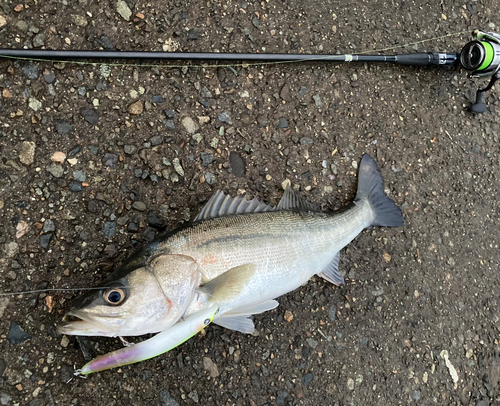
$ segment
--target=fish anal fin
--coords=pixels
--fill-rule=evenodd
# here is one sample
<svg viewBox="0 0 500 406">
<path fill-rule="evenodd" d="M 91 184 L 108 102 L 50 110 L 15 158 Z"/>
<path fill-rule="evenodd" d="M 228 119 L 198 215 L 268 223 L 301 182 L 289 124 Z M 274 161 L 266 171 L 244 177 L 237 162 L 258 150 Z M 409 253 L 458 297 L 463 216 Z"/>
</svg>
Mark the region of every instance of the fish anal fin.
<svg viewBox="0 0 500 406">
<path fill-rule="evenodd" d="M 295 191 L 288 185 L 276 209 L 277 210 L 283 210 L 306 211 L 320 211 L 320 209 L 315 205 L 307 201 L 298 191 Z"/>
<path fill-rule="evenodd" d="M 239 307 L 232 310 L 220 316 L 221 318 L 232 317 L 243 316 L 247 317 L 254 314 L 259 314 L 272 309 L 278 307 L 279 303 L 275 300 L 265 300 L 260 302 L 250 305 Z"/>
<path fill-rule="evenodd" d="M 335 285 L 339 286 L 345 284 L 344 278 L 340 275 L 339 270 L 340 253 L 337 253 L 331 262 L 329 263 L 325 269 L 318 273 L 318 275 Z"/>
<path fill-rule="evenodd" d="M 255 273 L 257 267 L 253 264 L 246 264 L 232 268 L 227 271 L 199 289 L 202 292 L 206 294 L 211 298 L 210 301 L 224 302 L 232 299 L 239 295 L 244 288 Z"/>
<path fill-rule="evenodd" d="M 243 316 L 235 316 L 233 317 L 223 317 L 215 319 L 213 323 L 228 329 L 248 334 L 253 334 L 255 327 L 253 322 L 250 318 Z"/>
</svg>

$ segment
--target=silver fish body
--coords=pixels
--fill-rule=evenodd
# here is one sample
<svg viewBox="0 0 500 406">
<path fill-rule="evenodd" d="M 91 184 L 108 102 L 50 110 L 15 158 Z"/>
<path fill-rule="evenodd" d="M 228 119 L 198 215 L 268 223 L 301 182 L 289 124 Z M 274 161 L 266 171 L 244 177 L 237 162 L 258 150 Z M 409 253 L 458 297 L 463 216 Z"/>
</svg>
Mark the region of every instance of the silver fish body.
<svg viewBox="0 0 500 406">
<path fill-rule="evenodd" d="M 354 202 L 345 209 L 328 214 L 317 211 L 298 194 L 288 189 L 277 208 L 273 209 L 255 200 L 248 202 L 239 198 L 233 199 L 222 194 L 214 195 L 195 222 L 151 243 L 135 254 L 121 267 L 100 284 L 102 291 L 90 292 L 77 302 L 67 314 L 76 319 L 62 324 L 58 331 L 67 334 L 119 336 L 138 335 L 165 330 L 183 318 L 216 304 L 220 310 L 212 322 L 228 328 L 248 333 L 253 331 L 253 324 L 249 316 L 274 308 L 279 304 L 274 299 L 303 285 L 312 276 L 317 274 L 336 284 L 342 284 L 343 280 L 338 271 L 339 252 L 365 228 L 373 225 L 398 226 L 404 224 L 400 211 L 384 192 L 382 179 L 376 163 L 366 154 L 360 164 L 358 191 Z"/>
</svg>

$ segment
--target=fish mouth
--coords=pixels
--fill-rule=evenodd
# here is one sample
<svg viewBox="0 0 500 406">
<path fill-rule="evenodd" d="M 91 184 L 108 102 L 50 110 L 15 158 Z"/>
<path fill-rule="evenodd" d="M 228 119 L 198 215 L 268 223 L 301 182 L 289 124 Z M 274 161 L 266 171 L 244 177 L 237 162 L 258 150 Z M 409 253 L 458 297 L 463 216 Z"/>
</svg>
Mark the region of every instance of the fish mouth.
<svg viewBox="0 0 500 406">
<path fill-rule="evenodd" d="M 101 322 L 81 311 L 68 311 L 63 318 L 61 323 L 58 324 L 57 328 L 58 334 L 88 336 L 100 336 L 115 337 L 118 335 L 116 331 L 111 331 L 107 325 L 103 322 Z M 106 318 L 107 316 L 100 316 L 100 318 Z M 114 316 L 109 316 L 111 318 Z"/>
</svg>

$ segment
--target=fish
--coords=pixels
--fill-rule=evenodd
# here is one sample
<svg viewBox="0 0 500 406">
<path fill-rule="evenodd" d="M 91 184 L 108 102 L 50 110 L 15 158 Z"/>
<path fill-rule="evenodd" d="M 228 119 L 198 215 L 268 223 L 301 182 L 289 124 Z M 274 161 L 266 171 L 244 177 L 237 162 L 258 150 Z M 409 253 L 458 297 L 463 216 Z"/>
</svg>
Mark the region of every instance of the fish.
<svg viewBox="0 0 500 406">
<path fill-rule="evenodd" d="M 403 226 L 404 221 L 400 208 L 385 194 L 382 176 L 376 162 L 367 154 L 362 157 L 359 167 L 357 192 L 353 202 L 342 209 L 326 213 L 302 197 L 300 193 L 288 187 L 276 208 L 256 199 L 248 200 L 244 194 L 233 198 L 221 191 L 215 193 L 192 222 L 161 236 L 141 248 L 97 286 L 72 304 L 58 327 L 59 333 L 69 335 L 124 337 L 164 332 L 201 312 L 216 308 L 211 322 L 226 328 L 244 333 L 253 333 L 254 326 L 251 316 L 276 308 L 279 304 L 275 299 L 305 284 L 312 276 L 317 275 L 338 286 L 345 283 L 339 271 L 340 251 L 366 228 L 374 226 L 391 227 Z"/>
</svg>

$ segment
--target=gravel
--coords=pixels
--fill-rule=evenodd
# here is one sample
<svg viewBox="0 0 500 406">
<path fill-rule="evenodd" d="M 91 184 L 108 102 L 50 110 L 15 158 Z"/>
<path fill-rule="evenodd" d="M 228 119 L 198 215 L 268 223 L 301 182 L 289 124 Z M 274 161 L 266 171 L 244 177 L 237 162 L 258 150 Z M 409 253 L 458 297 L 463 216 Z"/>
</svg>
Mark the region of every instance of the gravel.
<svg viewBox="0 0 500 406">
<path fill-rule="evenodd" d="M 13 321 L 11 321 L 9 331 L 7 335 L 7 339 L 13 346 L 18 345 L 32 338 L 32 336 L 24 331 L 18 324 Z"/>
</svg>

